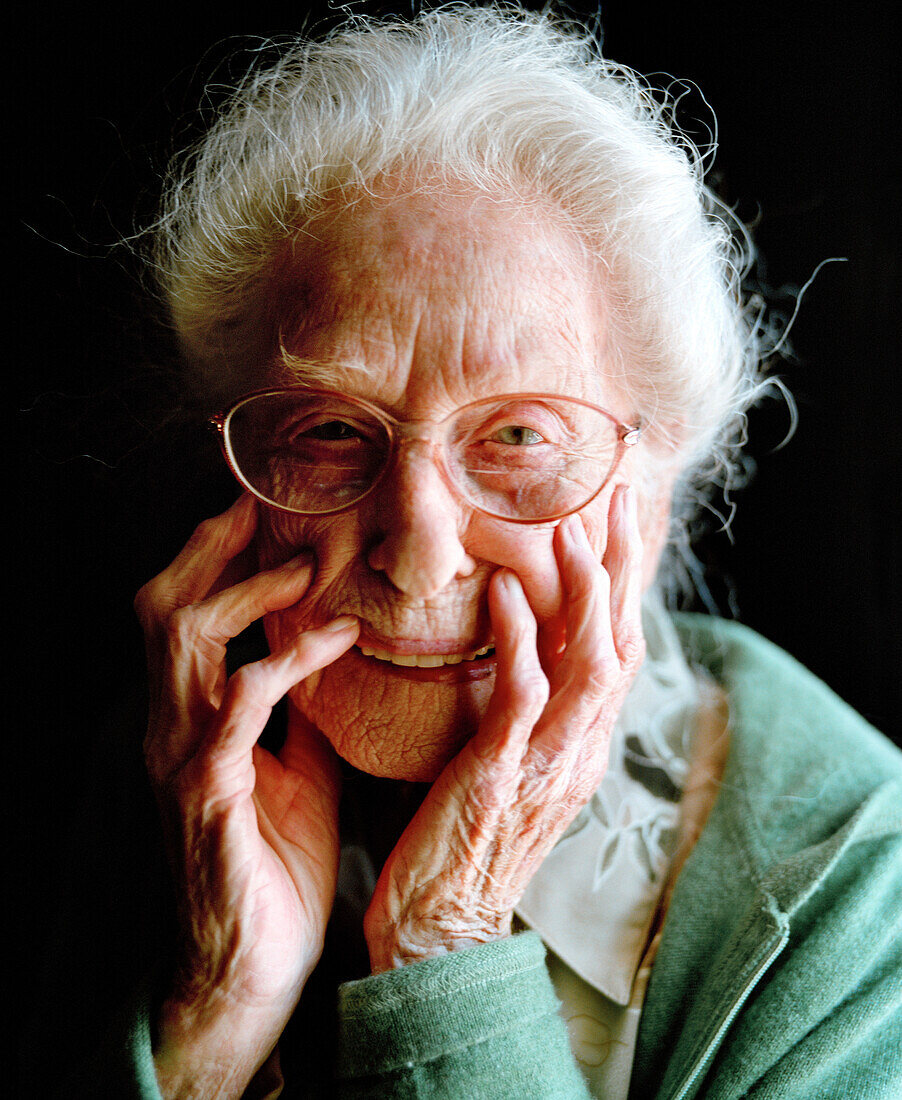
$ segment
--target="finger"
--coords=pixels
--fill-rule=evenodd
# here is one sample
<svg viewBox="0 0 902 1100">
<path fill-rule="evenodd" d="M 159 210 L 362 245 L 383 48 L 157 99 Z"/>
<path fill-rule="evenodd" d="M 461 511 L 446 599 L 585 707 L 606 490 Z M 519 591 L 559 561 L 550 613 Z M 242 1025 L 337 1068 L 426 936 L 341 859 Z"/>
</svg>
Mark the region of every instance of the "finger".
<svg viewBox="0 0 902 1100">
<path fill-rule="evenodd" d="M 501 569 L 492 577 L 489 587 L 488 600 L 496 651 L 496 675 L 494 688 L 488 707 L 472 745 L 474 751 L 483 758 L 499 759 L 499 754 L 508 755 L 519 764 L 532 731 L 548 700 L 549 686 L 540 662 L 537 647 L 537 623 L 519 579 L 511 570 Z"/>
<path fill-rule="evenodd" d="M 252 749 L 263 730 L 274 706 L 293 687 L 315 672 L 333 662 L 351 647 L 359 633 L 359 621 L 351 616 L 343 616 L 321 627 L 306 632 L 284 649 L 260 661 L 241 667 L 229 680 L 217 720 L 206 739 L 201 751 L 223 763 L 242 761 Z"/>
<path fill-rule="evenodd" d="M 294 558 L 272 569 L 263 571 L 232 587 L 191 606 L 179 610 L 172 618 L 177 622 L 182 619 L 187 621 L 193 634 L 219 646 L 223 646 L 258 619 L 271 612 L 285 609 L 298 602 L 306 593 L 314 572 L 312 552 L 305 550 Z"/>
<path fill-rule="evenodd" d="M 566 621 L 567 643 L 559 669 L 561 681 L 566 680 L 575 667 L 583 667 L 586 659 L 595 656 L 607 657 L 615 652 L 612 635 L 610 608 L 611 579 L 589 542 L 582 519 L 577 513 L 568 517 L 560 524 L 556 532 L 555 548 L 566 595 Z"/>
<path fill-rule="evenodd" d="M 567 743 L 578 745 L 595 722 L 600 705 L 621 673 L 612 635 L 610 604 L 610 579 L 589 543 L 580 516 L 574 515 L 562 521 L 555 533 L 555 547 L 567 600 L 567 644 L 552 678 L 550 700 L 533 736 L 534 743 L 556 752 L 561 752 Z"/>
<path fill-rule="evenodd" d="M 612 502 L 609 523 L 609 542 L 604 558 L 604 565 L 611 579 L 611 617 L 613 641 L 622 665 L 626 667 L 638 667 L 644 655 L 644 642 L 641 623 L 641 602 L 643 590 L 643 548 L 637 514 L 637 498 L 634 490 L 628 486 L 620 486 Z"/>
<path fill-rule="evenodd" d="M 305 553 L 275 569 L 258 574 L 233 588 L 198 603 L 178 608 L 170 616 L 165 625 L 165 645 L 158 664 L 163 668 L 164 694 L 181 701 L 191 724 L 203 715 L 205 708 L 218 708 L 223 697 L 226 644 L 252 623 L 268 612 L 288 607 L 300 600 L 309 586 L 312 570 L 310 555 Z M 156 678 L 150 645 L 147 651 L 152 675 Z"/>
<path fill-rule="evenodd" d="M 164 620 L 177 608 L 189 605 L 205 598 L 230 562 L 247 548 L 256 530 L 257 518 L 256 502 L 250 493 L 245 493 L 225 512 L 198 525 L 185 546 L 171 564 L 142 588 L 135 600 L 136 611 L 146 629 Z"/>
<path fill-rule="evenodd" d="M 307 588 L 312 574 L 310 554 L 304 554 L 275 569 L 259 574 L 234 588 L 199 603 L 179 608 L 169 616 L 161 642 L 151 635 L 148 640 L 148 662 L 152 686 L 150 730 L 155 732 L 146 749 L 163 772 L 192 754 L 215 713 L 220 709 L 227 689 L 225 663 L 227 642 L 265 613 L 290 606 L 300 600 Z"/>
</svg>

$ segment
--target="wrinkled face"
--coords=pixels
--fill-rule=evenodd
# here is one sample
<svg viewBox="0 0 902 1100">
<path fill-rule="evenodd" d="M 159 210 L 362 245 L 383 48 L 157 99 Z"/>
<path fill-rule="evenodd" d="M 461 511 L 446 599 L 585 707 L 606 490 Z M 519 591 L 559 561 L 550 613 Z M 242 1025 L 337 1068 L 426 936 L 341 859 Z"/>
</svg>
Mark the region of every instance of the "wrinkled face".
<svg viewBox="0 0 902 1100">
<path fill-rule="evenodd" d="M 317 365 L 316 382 L 366 398 L 403 420 L 440 419 L 467 402 L 501 393 L 541 391 L 588 399 L 629 423 L 636 414 L 605 381 L 605 316 L 597 279 L 571 232 L 547 213 L 492 203 L 487 197 L 407 197 L 370 202 L 321 223 L 283 271 L 280 288 L 283 345 L 291 355 Z M 539 621 L 547 621 L 560 609 L 562 592 L 552 546 L 553 524 L 523 526 L 487 517 L 461 502 L 442 480 L 427 444 L 408 445 L 373 493 L 349 513 L 319 518 L 292 516 L 261 507 L 260 565 L 275 565 L 309 546 L 316 555 L 316 577 L 301 604 L 268 617 L 266 627 L 273 649 L 305 630 L 345 613 L 359 617 L 362 637 L 350 652 L 294 689 L 291 699 L 351 764 L 372 774 L 410 780 L 431 780 L 475 728 L 493 687 L 492 660 L 410 669 L 362 652 L 360 646 L 398 657 L 469 654 L 492 641 L 486 598 L 489 577 L 502 565 L 517 572 Z M 633 456 L 628 452 L 613 481 L 582 513 L 593 546 L 604 547 L 608 506 L 614 482 L 630 480 Z M 280 366 L 259 382 L 287 382 Z"/>
</svg>

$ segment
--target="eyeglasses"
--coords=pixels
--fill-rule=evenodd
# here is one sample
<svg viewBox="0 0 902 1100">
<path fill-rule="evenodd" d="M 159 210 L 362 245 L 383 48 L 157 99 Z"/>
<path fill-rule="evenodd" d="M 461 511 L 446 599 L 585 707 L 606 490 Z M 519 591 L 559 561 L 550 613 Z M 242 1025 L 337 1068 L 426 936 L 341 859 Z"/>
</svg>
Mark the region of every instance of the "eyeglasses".
<svg viewBox="0 0 902 1100">
<path fill-rule="evenodd" d="M 626 449 L 638 443 L 642 427 L 625 425 L 603 409 L 579 399 L 541 393 L 505 394 L 468 403 L 437 422 L 422 420 L 401 422 L 366 400 L 338 392 L 311 388 L 282 388 L 248 394 L 209 421 L 219 434 L 225 456 L 237 480 L 263 503 L 286 512 L 303 515 L 335 515 L 360 503 L 377 485 L 406 446 L 418 441 L 430 445 L 442 478 L 452 491 L 474 508 L 490 516 L 515 523 L 547 523 L 579 510 L 597 496 L 614 472 Z"/>
</svg>

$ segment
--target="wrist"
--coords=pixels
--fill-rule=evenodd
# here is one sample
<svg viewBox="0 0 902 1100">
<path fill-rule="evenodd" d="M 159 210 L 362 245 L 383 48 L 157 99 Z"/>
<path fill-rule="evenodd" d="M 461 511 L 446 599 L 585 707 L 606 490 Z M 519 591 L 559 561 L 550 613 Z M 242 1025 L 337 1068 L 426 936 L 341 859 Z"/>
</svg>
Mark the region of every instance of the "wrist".
<svg viewBox="0 0 902 1100">
<path fill-rule="evenodd" d="M 223 994 L 215 994 L 203 1003 L 189 1002 L 173 997 L 166 998 L 157 1011 L 152 1047 L 157 1083 L 163 1100 L 192 1100 L 196 1098 L 240 1098 L 254 1075 L 275 1047 L 294 1006 L 262 1009 L 241 1004 Z"/>
<path fill-rule="evenodd" d="M 486 926 L 469 925 L 456 928 L 430 926 L 426 928 L 404 930 L 397 926 L 382 927 L 377 930 L 370 929 L 366 932 L 372 973 L 377 974 L 431 958 L 484 945 L 497 940 L 507 938 L 511 933 L 511 917 L 505 919 Z"/>
</svg>

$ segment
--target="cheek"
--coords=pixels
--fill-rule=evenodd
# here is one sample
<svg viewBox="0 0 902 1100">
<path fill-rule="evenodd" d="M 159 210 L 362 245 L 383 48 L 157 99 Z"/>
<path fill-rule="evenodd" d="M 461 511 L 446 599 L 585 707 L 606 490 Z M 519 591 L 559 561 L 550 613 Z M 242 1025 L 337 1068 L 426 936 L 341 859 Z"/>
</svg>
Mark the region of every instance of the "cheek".
<svg viewBox="0 0 902 1100">
<path fill-rule="evenodd" d="M 304 630 L 326 623 L 341 611 L 340 596 L 343 584 L 362 549 L 361 531 L 353 515 L 314 518 L 295 516 L 268 509 L 262 513 L 256 540 L 258 568 L 262 570 L 275 567 L 307 549 L 313 552 L 315 573 L 310 587 L 301 601 L 287 609 L 269 614 L 265 620 L 266 633 L 271 649 L 279 648 Z"/>
<path fill-rule="evenodd" d="M 564 595 L 553 547 L 555 524 L 536 527 L 523 526 L 488 521 L 472 531 L 472 537 L 467 548 L 470 554 L 489 563 L 494 567 L 510 568 L 520 579 L 530 605 L 540 622 L 549 620 L 558 612 Z"/>
<path fill-rule="evenodd" d="M 258 566 L 261 570 L 275 567 L 306 549 L 312 550 L 319 560 L 321 550 L 329 545 L 331 532 L 338 529 L 339 525 L 327 523 L 322 519 L 291 515 L 267 508 L 261 510 L 256 542 L 258 558 Z"/>
</svg>

